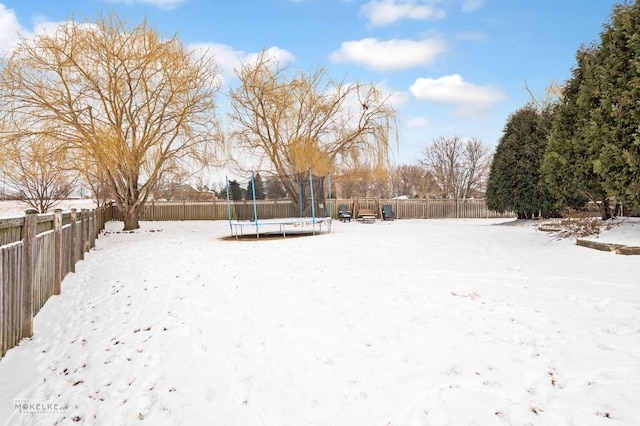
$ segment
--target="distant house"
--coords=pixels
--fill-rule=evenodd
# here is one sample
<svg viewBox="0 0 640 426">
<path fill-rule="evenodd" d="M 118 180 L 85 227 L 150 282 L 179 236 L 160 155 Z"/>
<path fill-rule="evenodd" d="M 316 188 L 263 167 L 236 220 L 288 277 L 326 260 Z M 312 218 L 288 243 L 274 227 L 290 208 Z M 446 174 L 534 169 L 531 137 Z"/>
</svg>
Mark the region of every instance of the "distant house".
<svg viewBox="0 0 640 426">
<path fill-rule="evenodd" d="M 213 201 L 217 199 L 215 192 L 210 190 L 206 187 L 202 190 L 198 190 L 187 184 L 181 184 L 171 188 L 164 188 L 161 190 L 154 192 L 154 199 L 157 201 L 161 200 L 172 201 Z"/>
</svg>

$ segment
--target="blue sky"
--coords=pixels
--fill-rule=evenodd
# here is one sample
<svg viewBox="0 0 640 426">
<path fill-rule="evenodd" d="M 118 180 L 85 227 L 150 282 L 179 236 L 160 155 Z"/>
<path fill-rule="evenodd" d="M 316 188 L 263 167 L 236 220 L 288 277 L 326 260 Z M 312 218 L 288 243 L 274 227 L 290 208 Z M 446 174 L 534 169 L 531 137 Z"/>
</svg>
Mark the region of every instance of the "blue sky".
<svg viewBox="0 0 640 426">
<path fill-rule="evenodd" d="M 422 157 L 422 149 L 439 136 L 477 137 L 491 147 L 497 144 L 508 116 L 529 101 L 524 82 L 537 94 L 544 95 L 545 89 L 554 79 L 561 83 L 569 78 L 578 46 L 596 41 L 617 0 L 270 0 L 0 0 L 0 48 L 10 47 L 17 31 L 28 36 L 44 26 L 62 22 L 73 16 L 77 21 L 94 18 L 100 12 L 114 11 L 134 25 L 145 19 L 160 32 L 178 35 L 188 47 L 206 45 L 214 54 L 229 84 L 233 84 L 232 70 L 251 55 L 267 49 L 300 69 L 309 70 L 324 67 L 333 78 L 376 83 L 390 94 L 400 121 L 400 147 L 394 158 L 398 164 L 412 164 Z"/>
</svg>

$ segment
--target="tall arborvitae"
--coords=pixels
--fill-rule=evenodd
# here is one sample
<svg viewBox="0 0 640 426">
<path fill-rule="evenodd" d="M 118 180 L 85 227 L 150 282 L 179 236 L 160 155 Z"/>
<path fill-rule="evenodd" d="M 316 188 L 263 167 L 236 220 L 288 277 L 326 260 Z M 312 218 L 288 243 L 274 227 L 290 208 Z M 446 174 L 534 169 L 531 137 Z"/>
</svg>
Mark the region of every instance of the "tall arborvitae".
<svg viewBox="0 0 640 426">
<path fill-rule="evenodd" d="M 546 180 L 554 194 L 566 202 L 579 196 L 585 196 L 599 206 L 602 218 L 609 218 L 609 197 L 633 207 L 640 206 L 640 105 L 640 40 L 637 33 L 640 26 L 640 5 L 635 1 L 633 5 L 627 4 L 615 6 L 610 22 L 601 34 L 600 44 L 580 48 L 576 55 L 577 61 L 570 80 L 565 84 L 544 160 L 543 169 Z"/>
<path fill-rule="evenodd" d="M 549 216 L 554 211 L 556 200 L 550 193 L 542 178 L 541 171 L 541 162 L 544 154 L 551 123 L 553 107 L 547 106 L 541 110 L 536 109 L 532 104 L 528 104 L 511 115 L 506 124 L 494 156 L 487 184 L 486 199 L 488 208 L 500 212 L 511 211 L 516 212 L 519 218 L 530 218 L 538 215 Z"/>
<path fill-rule="evenodd" d="M 598 102 L 589 114 L 589 122 L 585 129 L 585 137 L 590 143 L 599 145 L 600 151 L 593 168 L 602 178 L 604 187 L 609 195 L 618 201 L 632 207 L 640 207 L 640 8 L 640 3 L 635 2 L 631 5 L 615 5 L 610 24 L 606 25 L 600 37 L 600 46 L 596 49 L 591 73 L 583 80 L 582 91 L 588 98 L 596 98 Z"/>
<path fill-rule="evenodd" d="M 587 99 L 581 92 L 582 82 L 593 58 L 593 48 L 583 48 L 578 51 L 577 56 L 578 65 L 572 70 L 572 78 L 565 83 L 562 92 L 562 100 L 558 105 L 555 112 L 553 125 L 549 138 L 542 166 L 543 176 L 551 191 L 560 201 L 564 205 L 576 204 L 576 200 L 590 200 L 602 207 L 601 216 L 606 219 L 609 214 L 607 197 L 600 176 L 594 172 L 594 163 L 599 153 L 598 147 L 590 144 L 584 137 L 584 132 L 587 122 L 586 115 L 597 103 L 597 99 Z"/>
</svg>

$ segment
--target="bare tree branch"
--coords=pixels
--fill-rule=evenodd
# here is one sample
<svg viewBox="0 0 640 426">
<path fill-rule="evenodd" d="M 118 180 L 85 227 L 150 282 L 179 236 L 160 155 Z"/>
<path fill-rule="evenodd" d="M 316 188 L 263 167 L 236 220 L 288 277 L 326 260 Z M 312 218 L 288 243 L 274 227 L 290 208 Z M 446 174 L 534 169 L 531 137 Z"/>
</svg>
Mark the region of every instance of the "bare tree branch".
<svg viewBox="0 0 640 426">
<path fill-rule="evenodd" d="M 464 140 L 457 135 L 449 138 L 439 137 L 423 150 L 424 158 L 421 162 L 431 173 L 441 191 L 443 197 L 457 200 L 471 197 L 484 190 L 491 160 L 490 149 L 477 139 Z"/>
</svg>

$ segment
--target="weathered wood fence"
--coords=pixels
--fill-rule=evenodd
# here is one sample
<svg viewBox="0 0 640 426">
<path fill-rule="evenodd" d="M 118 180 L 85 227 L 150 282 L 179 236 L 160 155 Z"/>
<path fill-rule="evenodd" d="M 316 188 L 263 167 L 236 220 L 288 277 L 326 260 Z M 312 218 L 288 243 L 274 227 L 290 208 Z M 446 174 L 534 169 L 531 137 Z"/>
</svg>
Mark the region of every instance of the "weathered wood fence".
<svg viewBox="0 0 640 426">
<path fill-rule="evenodd" d="M 0 359 L 11 348 L 17 345 L 22 338 L 29 337 L 33 335 L 33 319 L 51 295 L 60 294 L 62 279 L 70 272 L 74 272 L 76 262 L 84 258 L 84 253 L 94 247 L 96 238 L 106 222 L 112 219 L 112 207 L 91 210 L 73 210 L 63 213 L 60 209 L 51 214 L 39 214 L 34 210 L 28 210 L 24 218 L 0 219 Z"/>
<path fill-rule="evenodd" d="M 354 199 L 340 199 L 332 200 L 334 217 L 337 217 L 337 206 L 343 204 L 351 210 L 354 217 L 357 217 L 359 209 L 373 210 L 380 219 L 381 211 L 383 205 L 391 205 L 395 219 L 435 219 L 458 218 L 507 218 L 515 216 L 512 212 L 500 213 L 487 209 L 484 199 L 453 200 L 447 199 L 388 199 L 366 198 L 358 198 Z"/>
<path fill-rule="evenodd" d="M 331 199 L 331 210 L 334 218 L 338 217 L 338 206 L 342 204 L 347 205 L 355 217 L 360 209 L 369 209 L 376 212 L 377 217 L 381 217 L 381 207 L 386 204 L 391 205 L 395 217 L 399 219 L 422 218 L 432 219 L 443 218 L 501 218 L 513 217 L 514 213 L 507 213 L 503 214 L 488 210 L 484 200 L 460 200 L 422 199 L 393 199 L 357 198 L 355 199 Z M 224 220 L 228 218 L 228 208 L 226 200 L 217 200 L 210 202 L 149 202 L 140 220 L 148 221 L 197 220 Z M 290 200 L 260 200 L 256 202 L 257 213 L 259 218 L 265 219 L 291 217 L 299 217 L 299 212 Z M 253 202 L 249 200 L 233 202 L 232 212 L 244 211 L 243 217 L 253 217 Z M 119 213 L 114 207 L 113 212 L 114 219 L 121 220 Z"/>
</svg>

